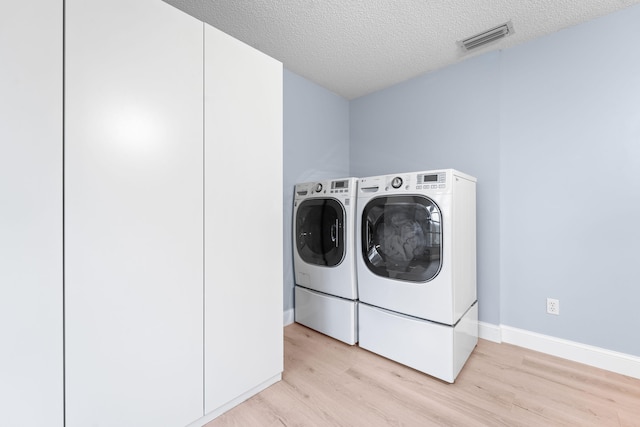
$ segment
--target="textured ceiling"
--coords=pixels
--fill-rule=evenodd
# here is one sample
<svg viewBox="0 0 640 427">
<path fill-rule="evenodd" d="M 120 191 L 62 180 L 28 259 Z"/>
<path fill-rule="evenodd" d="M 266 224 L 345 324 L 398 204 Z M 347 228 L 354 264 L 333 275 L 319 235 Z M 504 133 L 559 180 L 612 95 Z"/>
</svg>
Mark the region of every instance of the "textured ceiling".
<svg viewBox="0 0 640 427">
<path fill-rule="evenodd" d="M 277 59 L 288 69 L 348 99 L 355 98 L 422 74 L 492 50 L 507 48 L 521 43 L 632 5 L 640 0 L 341 0 L 165 0 L 165 1 Z M 495 43 L 466 54 L 456 45 L 457 41 L 509 21 L 513 22 L 514 34 Z"/>
</svg>

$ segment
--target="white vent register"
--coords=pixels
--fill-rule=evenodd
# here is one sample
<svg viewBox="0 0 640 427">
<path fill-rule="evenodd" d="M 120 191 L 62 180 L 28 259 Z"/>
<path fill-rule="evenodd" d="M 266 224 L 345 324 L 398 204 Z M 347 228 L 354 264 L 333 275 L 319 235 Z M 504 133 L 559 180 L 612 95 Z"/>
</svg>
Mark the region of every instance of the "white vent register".
<svg viewBox="0 0 640 427">
<path fill-rule="evenodd" d="M 511 21 L 508 22 L 472 36 L 457 42 L 457 44 L 461 47 L 463 51 L 467 52 L 481 47 L 501 39 L 514 33 L 513 25 Z"/>
</svg>

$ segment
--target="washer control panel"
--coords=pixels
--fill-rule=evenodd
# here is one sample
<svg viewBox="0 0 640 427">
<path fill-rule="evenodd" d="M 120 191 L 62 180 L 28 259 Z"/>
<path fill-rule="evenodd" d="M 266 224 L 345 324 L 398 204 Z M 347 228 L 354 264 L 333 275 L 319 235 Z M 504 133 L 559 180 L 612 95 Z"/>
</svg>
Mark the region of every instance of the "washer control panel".
<svg viewBox="0 0 640 427">
<path fill-rule="evenodd" d="M 326 195 L 333 195 L 337 197 L 344 196 L 349 196 L 354 191 L 351 187 L 356 186 L 351 184 L 352 179 L 340 179 L 328 181 L 303 183 L 297 184 L 295 188 L 295 197 L 304 197 Z"/>
<path fill-rule="evenodd" d="M 337 180 L 331 182 L 331 186 L 330 193 L 335 194 L 345 193 L 349 193 L 350 189 L 349 188 L 349 180 Z"/>
</svg>

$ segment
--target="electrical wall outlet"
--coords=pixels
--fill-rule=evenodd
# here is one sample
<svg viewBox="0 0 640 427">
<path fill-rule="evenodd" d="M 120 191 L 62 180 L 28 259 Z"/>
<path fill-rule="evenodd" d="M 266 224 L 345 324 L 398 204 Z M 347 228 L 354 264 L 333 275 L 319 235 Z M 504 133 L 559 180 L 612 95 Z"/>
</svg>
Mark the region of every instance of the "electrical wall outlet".
<svg viewBox="0 0 640 427">
<path fill-rule="evenodd" d="M 548 314 L 559 315 L 559 299 L 547 298 L 546 310 Z"/>
</svg>

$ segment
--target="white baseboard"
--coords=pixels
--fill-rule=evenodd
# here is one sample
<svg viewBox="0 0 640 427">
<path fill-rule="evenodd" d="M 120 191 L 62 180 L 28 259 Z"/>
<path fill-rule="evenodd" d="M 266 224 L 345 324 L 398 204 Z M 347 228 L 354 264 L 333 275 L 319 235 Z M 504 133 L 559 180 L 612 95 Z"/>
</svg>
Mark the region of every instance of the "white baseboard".
<svg viewBox="0 0 640 427">
<path fill-rule="evenodd" d="M 503 325 L 495 325 L 479 322 L 479 337 L 494 342 L 503 342 L 537 351 L 621 374 L 640 379 L 640 357 L 588 345 Z"/>
<path fill-rule="evenodd" d="M 294 310 L 292 307 L 291 309 L 285 310 L 283 314 L 283 322 L 284 326 L 287 326 L 293 323 L 294 323 Z"/>
<path fill-rule="evenodd" d="M 479 328 L 478 329 L 479 338 L 498 343 L 502 343 L 502 332 L 500 326 L 479 321 L 478 324 Z"/>
</svg>

